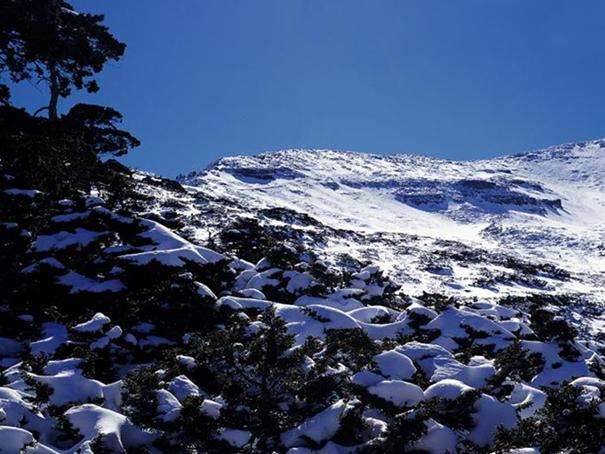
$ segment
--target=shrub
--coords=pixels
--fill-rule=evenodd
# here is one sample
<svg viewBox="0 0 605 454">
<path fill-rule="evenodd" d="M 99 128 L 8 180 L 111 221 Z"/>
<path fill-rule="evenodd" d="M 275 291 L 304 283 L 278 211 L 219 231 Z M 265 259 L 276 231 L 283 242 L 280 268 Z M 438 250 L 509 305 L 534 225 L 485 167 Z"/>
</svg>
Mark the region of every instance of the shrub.
<svg viewBox="0 0 605 454">
<path fill-rule="evenodd" d="M 153 428 L 155 425 L 155 418 L 157 414 L 157 403 L 156 391 L 160 386 L 160 381 L 157 375 L 151 367 L 138 367 L 126 375 L 123 380 L 122 403 L 122 408 L 127 416 L 136 424 L 144 428 Z"/>
<path fill-rule="evenodd" d="M 547 400 L 544 407 L 537 412 L 533 417 L 520 421 L 517 427 L 511 430 L 502 430 L 497 434 L 496 446 L 497 450 L 507 450 L 526 447 L 537 447 L 543 453 L 592 453 L 601 452 L 605 438 L 605 426 L 603 418 L 599 416 L 597 407 L 603 400 L 595 399 L 587 402 L 582 396 L 582 388 L 568 385 L 558 388 L 547 389 Z"/>
</svg>

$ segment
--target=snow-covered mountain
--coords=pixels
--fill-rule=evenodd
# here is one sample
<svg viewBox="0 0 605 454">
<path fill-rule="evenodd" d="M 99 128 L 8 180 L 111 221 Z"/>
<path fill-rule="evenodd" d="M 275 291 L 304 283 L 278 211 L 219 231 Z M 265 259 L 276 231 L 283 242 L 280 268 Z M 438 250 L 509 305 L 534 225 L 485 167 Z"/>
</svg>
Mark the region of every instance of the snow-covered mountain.
<svg viewBox="0 0 605 454">
<path fill-rule="evenodd" d="M 33 187 L 20 174 L 0 176 L 0 452 L 41 454 L 158 453 L 244 453 L 373 454 L 411 452 L 435 454 L 498 452 L 506 453 L 605 452 L 605 338 L 603 334 L 603 210 L 604 142 L 590 142 L 489 161 L 458 163 L 411 156 L 384 157 L 343 152 L 294 150 L 221 160 L 202 173 L 180 178 L 187 185 L 108 162 L 105 176 L 88 189 L 66 193 Z"/>
<path fill-rule="evenodd" d="M 605 139 L 558 146 L 508 157 L 477 161 L 451 161 L 414 155 L 386 156 L 326 150 L 286 150 L 258 155 L 222 158 L 200 173 L 192 173 L 178 179 L 198 195 L 201 224 L 194 234 L 203 239 L 225 225 L 226 220 L 253 215 L 274 226 L 286 225 L 296 233 L 299 240 L 322 252 L 328 260 L 336 260 L 344 254 L 376 263 L 395 276 L 404 289 L 412 294 L 422 291 L 449 293 L 472 297 L 500 297 L 540 292 L 553 292 L 572 296 L 577 305 L 567 304 L 565 308 L 585 329 L 597 331 L 604 327 L 603 306 L 605 299 Z"/>
</svg>

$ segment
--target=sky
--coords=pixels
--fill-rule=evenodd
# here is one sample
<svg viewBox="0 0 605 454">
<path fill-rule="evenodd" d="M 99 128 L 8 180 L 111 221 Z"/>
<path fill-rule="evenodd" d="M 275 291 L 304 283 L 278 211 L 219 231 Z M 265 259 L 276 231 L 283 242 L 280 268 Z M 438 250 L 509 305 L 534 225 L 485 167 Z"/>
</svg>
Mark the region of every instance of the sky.
<svg viewBox="0 0 605 454">
<path fill-rule="evenodd" d="M 219 157 L 290 148 L 324 148 L 385 154 L 414 153 L 450 159 L 478 159 L 524 151 L 550 145 L 605 136 L 605 40 L 603 36 L 605 1 L 597 0 L 349 0 L 71 0 L 76 10 L 103 13 L 112 32 L 128 46 L 122 61 L 109 63 L 100 77 L 101 91 L 96 95 L 78 94 L 60 104 L 64 111 L 77 101 L 114 106 L 125 115 L 125 125 L 143 144 L 123 159 L 126 164 L 167 176 L 202 169 Z M 47 95 L 43 88 L 23 83 L 13 94 L 14 103 L 31 107 L 44 105 Z"/>
</svg>

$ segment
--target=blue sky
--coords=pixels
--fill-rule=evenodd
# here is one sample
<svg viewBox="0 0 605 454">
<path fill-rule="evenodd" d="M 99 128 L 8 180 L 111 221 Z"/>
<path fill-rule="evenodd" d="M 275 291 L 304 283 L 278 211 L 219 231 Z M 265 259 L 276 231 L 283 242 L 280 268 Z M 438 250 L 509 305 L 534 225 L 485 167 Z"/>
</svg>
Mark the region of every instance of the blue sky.
<svg viewBox="0 0 605 454">
<path fill-rule="evenodd" d="M 62 102 L 65 109 L 77 99 L 114 106 L 126 115 L 126 125 L 144 144 L 125 159 L 128 164 L 169 176 L 200 169 L 219 156 L 256 153 L 266 150 L 301 147 L 342 149 L 379 153 L 417 153 L 453 159 L 474 159 L 512 153 L 559 143 L 605 136 L 605 40 L 603 36 L 605 1 L 599 0 L 578 2 L 553 0 L 220 0 L 72 0 L 76 9 L 106 13 L 106 23 L 128 46 L 124 60 L 109 65 L 101 78 L 101 93 Z M 15 92 L 15 101 L 30 106 L 39 105 L 46 93 L 27 84 Z"/>
</svg>

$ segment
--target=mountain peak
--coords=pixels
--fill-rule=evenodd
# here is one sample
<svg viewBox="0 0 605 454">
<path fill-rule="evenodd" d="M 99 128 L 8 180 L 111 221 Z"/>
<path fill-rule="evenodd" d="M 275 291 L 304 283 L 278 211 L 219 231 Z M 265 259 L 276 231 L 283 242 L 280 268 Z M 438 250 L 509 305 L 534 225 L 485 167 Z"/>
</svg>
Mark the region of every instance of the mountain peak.
<svg viewBox="0 0 605 454">
<path fill-rule="evenodd" d="M 395 154 L 385 155 L 344 150 L 301 148 L 295 148 L 267 151 L 252 155 L 242 155 L 219 158 L 212 162 L 201 171 L 194 171 L 176 178 L 181 182 L 190 182 L 208 172 L 217 171 L 253 173 L 254 168 L 263 174 L 264 180 L 274 168 L 283 178 L 285 169 L 309 174 L 317 171 L 321 177 L 329 177 L 333 172 L 378 173 L 388 171 L 399 172 L 409 170 L 413 168 L 420 172 L 431 173 L 436 169 L 468 167 L 487 167 L 500 165 L 506 161 L 509 166 L 513 162 L 532 162 L 545 163 L 549 161 L 555 161 L 560 164 L 565 162 L 570 163 L 574 160 L 581 160 L 589 167 L 592 160 L 599 171 L 605 164 L 605 138 L 593 140 L 567 143 L 507 156 L 475 161 L 456 161 L 418 154 Z"/>
<path fill-rule="evenodd" d="M 516 158 L 537 159 L 566 159 L 575 157 L 592 159 L 594 158 L 601 159 L 605 158 L 605 138 L 578 142 L 572 142 L 529 151 L 513 155 L 511 156 Z"/>
</svg>

